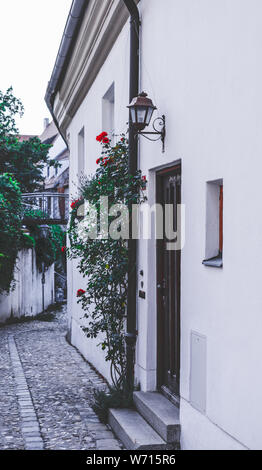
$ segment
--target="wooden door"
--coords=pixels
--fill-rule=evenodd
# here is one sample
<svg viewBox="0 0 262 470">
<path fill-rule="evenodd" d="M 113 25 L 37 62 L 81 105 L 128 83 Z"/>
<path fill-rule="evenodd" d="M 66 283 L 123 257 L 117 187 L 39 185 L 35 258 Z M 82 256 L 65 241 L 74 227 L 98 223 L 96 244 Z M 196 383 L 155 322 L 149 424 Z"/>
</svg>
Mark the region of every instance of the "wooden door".
<svg viewBox="0 0 262 470">
<path fill-rule="evenodd" d="M 179 397 L 180 361 L 180 264 L 181 254 L 180 250 L 168 249 L 170 242 L 176 241 L 176 238 L 170 240 L 167 236 L 165 228 L 167 215 L 165 212 L 165 204 L 170 204 L 173 206 L 172 211 L 173 219 L 172 223 L 174 232 L 177 232 L 177 205 L 181 204 L 181 167 L 178 165 L 170 169 L 161 171 L 157 175 L 157 202 L 163 206 L 164 217 L 163 218 L 163 230 L 164 236 L 162 240 L 158 240 L 157 247 L 157 281 L 158 335 L 157 346 L 158 368 L 158 388 L 166 393 L 170 393 L 175 397 Z"/>
</svg>

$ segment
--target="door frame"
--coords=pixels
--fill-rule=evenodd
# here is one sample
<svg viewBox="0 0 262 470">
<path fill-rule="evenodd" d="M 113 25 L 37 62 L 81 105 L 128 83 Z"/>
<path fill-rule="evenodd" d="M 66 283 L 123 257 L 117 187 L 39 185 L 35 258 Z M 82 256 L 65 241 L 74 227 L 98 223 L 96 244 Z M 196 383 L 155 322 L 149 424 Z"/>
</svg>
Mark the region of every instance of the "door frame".
<svg viewBox="0 0 262 470">
<path fill-rule="evenodd" d="M 178 404 L 179 400 L 179 396 L 175 395 L 164 386 L 164 359 L 165 357 L 163 344 L 164 334 L 163 309 L 163 304 L 161 291 L 157 287 L 163 279 L 163 257 L 159 255 L 163 249 L 164 240 L 156 240 L 156 285 L 157 307 L 157 389 L 161 391 L 161 387 L 167 390 L 163 390 L 167 397 Z M 163 177 L 168 176 L 172 176 L 178 173 L 181 175 L 181 161 L 179 160 L 172 165 L 158 170 L 156 173 L 156 203 L 162 204 L 162 185 Z M 178 281 L 177 285 L 179 293 L 179 330 L 178 334 L 179 354 L 179 370 L 178 385 L 180 385 L 180 369 L 181 361 L 180 363 L 181 343 L 181 308 L 180 304 L 181 282 L 181 256 L 179 256 L 179 272 L 177 277 Z"/>
</svg>

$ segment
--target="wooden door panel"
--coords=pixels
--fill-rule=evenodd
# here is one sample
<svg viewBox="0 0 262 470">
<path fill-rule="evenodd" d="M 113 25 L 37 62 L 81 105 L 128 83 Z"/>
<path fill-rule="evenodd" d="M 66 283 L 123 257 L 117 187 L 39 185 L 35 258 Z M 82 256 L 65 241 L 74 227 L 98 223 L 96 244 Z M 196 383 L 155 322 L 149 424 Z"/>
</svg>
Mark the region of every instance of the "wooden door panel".
<svg viewBox="0 0 262 470">
<path fill-rule="evenodd" d="M 176 237 L 172 240 L 168 239 L 165 232 L 166 216 L 164 211 L 164 239 L 157 242 L 157 287 L 158 329 L 158 387 L 167 386 L 171 393 L 178 395 L 179 391 L 180 353 L 180 251 L 170 250 L 167 249 L 171 241 L 175 241 Z M 181 177 L 180 166 L 167 172 L 157 175 L 157 202 L 163 205 L 163 209 L 166 204 L 173 204 L 173 231 L 177 232 L 177 204 L 181 204 Z"/>
</svg>

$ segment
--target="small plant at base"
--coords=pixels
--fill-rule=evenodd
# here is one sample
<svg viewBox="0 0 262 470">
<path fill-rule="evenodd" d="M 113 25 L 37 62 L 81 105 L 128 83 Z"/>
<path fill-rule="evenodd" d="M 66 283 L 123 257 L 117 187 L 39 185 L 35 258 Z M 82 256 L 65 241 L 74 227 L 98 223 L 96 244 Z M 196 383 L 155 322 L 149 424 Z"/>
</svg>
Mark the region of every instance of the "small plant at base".
<svg viewBox="0 0 262 470">
<path fill-rule="evenodd" d="M 110 408 L 134 408 L 133 399 L 133 393 L 124 394 L 122 390 L 118 388 L 110 387 L 108 392 L 99 390 L 94 390 L 94 398 L 92 407 L 99 418 L 101 422 L 105 424 L 108 423 L 108 413 Z"/>
</svg>

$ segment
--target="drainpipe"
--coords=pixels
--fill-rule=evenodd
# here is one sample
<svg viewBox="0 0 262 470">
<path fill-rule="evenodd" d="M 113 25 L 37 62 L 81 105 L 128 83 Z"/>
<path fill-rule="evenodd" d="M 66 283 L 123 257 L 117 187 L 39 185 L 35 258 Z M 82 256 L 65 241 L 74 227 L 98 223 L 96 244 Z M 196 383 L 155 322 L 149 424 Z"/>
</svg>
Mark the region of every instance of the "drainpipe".
<svg viewBox="0 0 262 470">
<path fill-rule="evenodd" d="M 127 393 L 132 392 L 134 384 L 134 371 L 135 355 L 136 333 L 136 302 L 137 280 L 137 243 L 135 239 L 132 239 L 132 219 L 130 222 L 130 229 L 128 245 L 128 287 L 127 310 L 127 319 L 125 340 L 126 340 L 126 356 L 127 362 L 126 381 Z M 130 81 L 129 98 L 130 102 L 138 95 L 139 89 L 139 29 L 140 25 L 139 12 L 136 3 L 132 0 L 123 0 L 130 14 L 130 75 L 129 79 Z M 132 175 L 136 174 L 138 163 L 138 144 L 132 122 L 129 116 L 129 155 L 128 160 L 129 174 Z M 132 204 L 129 208 L 129 213 L 132 214 Z"/>
</svg>

